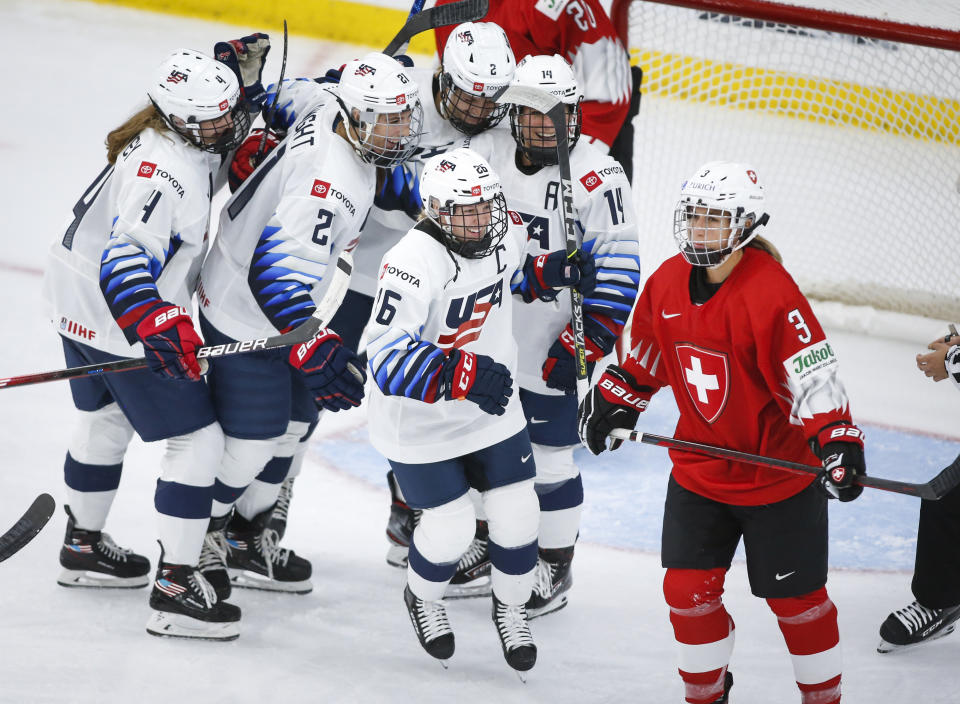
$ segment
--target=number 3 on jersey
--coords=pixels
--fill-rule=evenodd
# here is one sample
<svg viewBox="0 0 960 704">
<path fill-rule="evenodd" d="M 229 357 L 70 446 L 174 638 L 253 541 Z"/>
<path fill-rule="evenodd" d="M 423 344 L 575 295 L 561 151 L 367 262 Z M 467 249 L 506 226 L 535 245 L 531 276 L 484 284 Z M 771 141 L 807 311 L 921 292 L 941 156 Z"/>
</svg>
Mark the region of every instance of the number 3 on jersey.
<svg viewBox="0 0 960 704">
<path fill-rule="evenodd" d="M 802 315 L 798 309 L 793 309 L 788 313 L 787 318 L 789 322 L 794 324 L 794 327 L 799 331 L 798 338 L 801 343 L 808 343 L 812 339 L 812 335 Z"/>
</svg>

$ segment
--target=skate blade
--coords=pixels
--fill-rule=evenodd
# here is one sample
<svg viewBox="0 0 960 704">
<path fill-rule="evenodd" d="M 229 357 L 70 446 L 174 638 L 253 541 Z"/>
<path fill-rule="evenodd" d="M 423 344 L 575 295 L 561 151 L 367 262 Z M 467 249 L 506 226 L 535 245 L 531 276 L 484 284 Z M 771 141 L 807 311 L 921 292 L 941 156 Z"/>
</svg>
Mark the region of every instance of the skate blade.
<svg viewBox="0 0 960 704">
<path fill-rule="evenodd" d="M 453 599 L 476 598 L 492 595 L 492 584 L 488 577 L 485 581 L 479 583 L 475 582 L 459 585 L 449 584 L 444 594 L 444 599 Z"/>
<path fill-rule="evenodd" d="M 135 577 L 121 578 L 90 571 L 64 569 L 56 580 L 59 585 L 70 588 L 95 588 L 118 589 L 130 589 L 141 588 L 149 585 L 151 580 L 149 574 Z"/>
<path fill-rule="evenodd" d="M 283 582 L 275 580 L 251 571 L 230 568 L 230 582 L 233 587 L 266 591 L 299 594 L 309 594 L 313 588 L 310 580 L 306 580 L 294 582 Z"/>
<path fill-rule="evenodd" d="M 386 557 L 388 565 L 399 568 L 406 568 L 408 564 L 408 554 L 409 548 L 406 546 L 394 545 L 392 544 L 388 550 Z"/>
<path fill-rule="evenodd" d="M 220 641 L 230 641 L 239 638 L 239 622 L 219 623 L 210 623 L 181 614 L 175 614 L 167 612 L 153 611 L 146 625 L 146 629 L 149 634 L 160 637 L 165 637 Z"/>
<path fill-rule="evenodd" d="M 516 671 L 515 669 L 515 672 L 517 676 L 523 684 L 526 684 L 527 682 L 526 676 L 526 672 L 520 671 Z"/>
<path fill-rule="evenodd" d="M 883 654 L 894 652 L 900 652 L 906 650 L 911 649 L 949 635 L 955 631 L 955 624 L 952 624 L 941 631 L 929 637 L 915 643 L 903 645 L 893 644 L 888 642 L 881 638 L 880 642 L 877 647 L 877 652 Z"/>
<path fill-rule="evenodd" d="M 528 621 L 553 613 L 562 609 L 568 604 L 567 598 L 565 595 L 538 609 L 527 609 L 527 615 Z"/>
</svg>

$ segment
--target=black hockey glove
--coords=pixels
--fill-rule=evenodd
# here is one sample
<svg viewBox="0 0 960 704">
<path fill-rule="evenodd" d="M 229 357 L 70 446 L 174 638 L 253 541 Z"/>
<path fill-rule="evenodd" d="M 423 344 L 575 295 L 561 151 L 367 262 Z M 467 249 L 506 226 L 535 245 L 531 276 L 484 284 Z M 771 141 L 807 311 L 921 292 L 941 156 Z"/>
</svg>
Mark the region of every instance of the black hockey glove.
<svg viewBox="0 0 960 704">
<path fill-rule="evenodd" d="M 214 48 L 214 57 L 229 67 L 237 76 L 243 90 L 243 95 L 247 102 L 248 112 L 255 112 L 262 104 L 265 97 L 265 93 L 261 80 L 263 68 L 270 49 L 269 35 L 262 33 L 256 33 L 234 40 L 217 42 Z"/>
<path fill-rule="evenodd" d="M 289 355 L 289 363 L 303 373 L 305 382 L 313 395 L 317 407 L 335 412 L 339 410 L 359 406 L 364 394 L 364 383 L 366 379 L 365 366 L 354 352 L 342 344 L 340 336 L 329 329 L 324 329 L 314 338 L 307 342 L 292 346 Z"/>
<path fill-rule="evenodd" d="M 813 451 L 822 459 L 823 471 L 817 478 L 818 486 L 831 498 L 836 498 L 843 502 L 851 501 L 859 497 L 864 488 L 855 483 L 856 477 L 866 475 L 864 452 L 863 433 L 857 426 L 844 422 L 837 422 L 824 427 L 811 442 Z"/>
<path fill-rule="evenodd" d="M 613 429 L 634 429 L 640 413 L 645 410 L 655 390 L 650 387 L 639 385 L 634 377 L 619 366 L 610 365 L 580 404 L 578 418 L 578 430 L 581 440 L 593 454 L 598 455 L 606 449 L 606 441 L 609 434 Z M 623 442 L 619 439 L 613 439 L 610 445 L 611 450 L 617 449 Z"/>
<path fill-rule="evenodd" d="M 453 349 L 449 355 L 441 370 L 441 376 L 437 396 L 449 400 L 460 400 L 465 399 L 477 404 L 485 413 L 502 416 L 513 392 L 511 376 L 508 369 L 488 356 Z"/>
</svg>

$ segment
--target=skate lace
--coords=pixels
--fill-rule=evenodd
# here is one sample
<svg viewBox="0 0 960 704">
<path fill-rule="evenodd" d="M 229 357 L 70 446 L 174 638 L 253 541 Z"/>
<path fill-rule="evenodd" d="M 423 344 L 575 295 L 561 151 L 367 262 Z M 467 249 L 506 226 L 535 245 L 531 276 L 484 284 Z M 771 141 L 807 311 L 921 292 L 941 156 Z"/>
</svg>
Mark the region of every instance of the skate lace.
<svg viewBox="0 0 960 704">
<path fill-rule="evenodd" d="M 479 538 L 474 538 L 468 549 L 460 561 L 458 569 L 463 570 L 472 567 L 483 560 L 486 555 L 487 549 L 487 541 Z"/>
<path fill-rule="evenodd" d="M 539 557 L 537 563 L 535 570 L 533 589 L 538 595 L 544 598 L 549 597 L 552 591 L 555 566 Z"/>
<path fill-rule="evenodd" d="M 199 560 L 199 567 L 202 572 L 210 568 L 214 568 L 225 569 L 229 549 L 225 534 L 222 530 L 207 533 L 205 537 Z"/>
<path fill-rule="evenodd" d="M 257 539 L 257 546 L 263 557 L 266 564 L 269 578 L 273 580 L 273 569 L 276 564 L 286 566 L 289 558 L 289 550 L 279 547 L 280 538 L 279 533 L 274 529 L 266 527 Z"/>
<path fill-rule="evenodd" d="M 528 626 L 525 605 L 509 606 L 498 602 L 497 607 L 497 626 L 502 641 L 508 652 L 523 646 L 533 645 L 533 640 Z"/>
<path fill-rule="evenodd" d="M 915 601 L 906 607 L 894 613 L 895 617 L 902 623 L 909 633 L 915 633 L 936 619 L 939 614 L 939 610 L 926 607 Z"/>
<path fill-rule="evenodd" d="M 126 562 L 132 550 L 118 547 L 109 534 L 105 533 L 101 533 L 101 539 L 99 543 L 99 547 L 103 553 L 107 555 L 110 559 L 117 561 Z"/>
<path fill-rule="evenodd" d="M 272 512 L 272 518 L 281 521 L 286 522 L 288 515 L 289 508 L 292 496 L 292 488 L 293 480 L 288 478 L 282 483 L 275 507 Z"/>
<path fill-rule="evenodd" d="M 208 608 L 213 606 L 217 601 L 216 593 L 214 588 L 202 574 L 199 570 L 191 570 L 188 579 L 193 590 L 196 593 L 202 598 Z"/>
<path fill-rule="evenodd" d="M 417 599 L 418 620 L 420 628 L 425 640 L 428 641 L 451 632 L 447 614 L 444 604 L 440 601 L 426 601 Z"/>
</svg>

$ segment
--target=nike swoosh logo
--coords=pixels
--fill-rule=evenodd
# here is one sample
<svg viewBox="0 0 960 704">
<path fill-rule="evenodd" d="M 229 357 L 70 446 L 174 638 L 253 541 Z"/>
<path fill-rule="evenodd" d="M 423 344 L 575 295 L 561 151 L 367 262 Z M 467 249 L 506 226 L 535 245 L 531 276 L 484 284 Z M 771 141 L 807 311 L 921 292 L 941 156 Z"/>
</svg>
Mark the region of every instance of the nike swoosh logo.
<svg viewBox="0 0 960 704">
<path fill-rule="evenodd" d="M 529 422 L 532 424 L 546 423 L 550 421 L 547 419 L 540 419 L 533 417 L 532 416 Z"/>
<path fill-rule="evenodd" d="M 527 456 L 522 457 L 522 463 L 524 463 L 529 460 L 532 455 L 532 453 L 530 454 L 525 455 Z"/>
<path fill-rule="evenodd" d="M 680 316 L 682 314 L 680 313 L 667 314 L 665 311 L 661 311 L 661 314 L 664 319 L 668 319 Z"/>
<path fill-rule="evenodd" d="M 775 578 L 778 582 L 790 576 L 796 572 L 792 571 L 782 575 L 778 573 L 776 575 L 775 573 Z"/>
</svg>

